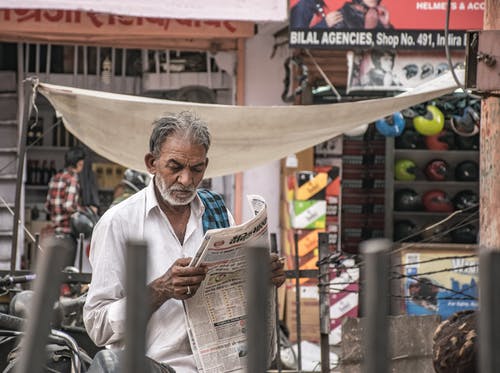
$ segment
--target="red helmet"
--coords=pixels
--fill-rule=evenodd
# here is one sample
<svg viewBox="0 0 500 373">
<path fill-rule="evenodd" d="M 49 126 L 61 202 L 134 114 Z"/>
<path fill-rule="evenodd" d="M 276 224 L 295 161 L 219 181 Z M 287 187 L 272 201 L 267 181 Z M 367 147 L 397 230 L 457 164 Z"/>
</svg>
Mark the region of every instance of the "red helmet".
<svg viewBox="0 0 500 373">
<path fill-rule="evenodd" d="M 449 172 L 449 168 L 448 163 L 443 160 L 438 159 L 434 159 L 429 162 L 426 166 L 424 172 L 428 180 L 435 181 L 443 181 L 447 179 Z"/>
<path fill-rule="evenodd" d="M 437 190 L 432 190 L 428 191 L 422 196 L 422 200 L 425 210 L 431 212 L 451 212 L 455 209 L 448 195 L 444 191 L 435 189 Z"/>
<path fill-rule="evenodd" d="M 444 130 L 437 134 L 429 136 L 425 136 L 425 143 L 427 148 L 431 150 L 436 150 L 440 151 L 452 149 L 455 147 L 455 136 L 453 132 L 446 130 Z"/>
</svg>

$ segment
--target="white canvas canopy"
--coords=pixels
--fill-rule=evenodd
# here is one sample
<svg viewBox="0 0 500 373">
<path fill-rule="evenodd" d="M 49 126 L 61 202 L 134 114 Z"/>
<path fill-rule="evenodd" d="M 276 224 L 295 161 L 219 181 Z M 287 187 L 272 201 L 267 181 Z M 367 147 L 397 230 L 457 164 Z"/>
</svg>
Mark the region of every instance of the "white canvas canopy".
<svg viewBox="0 0 500 373">
<path fill-rule="evenodd" d="M 210 161 L 206 176 L 213 177 L 243 171 L 303 150 L 360 126 L 414 105 L 421 103 L 454 91 L 458 87 L 449 72 L 424 85 L 394 97 L 349 103 L 303 106 L 288 106 L 262 107 L 203 104 L 180 102 L 117 94 L 44 84 L 39 84 L 38 91 L 45 96 L 62 116 L 65 126 L 71 133 L 97 153 L 110 160 L 132 169 L 145 170 L 143 159 L 147 151 L 152 122 L 164 113 L 185 110 L 194 111 L 207 122 L 212 135 L 212 146 L 209 152 Z M 463 77 L 463 70 L 459 75 Z"/>
</svg>

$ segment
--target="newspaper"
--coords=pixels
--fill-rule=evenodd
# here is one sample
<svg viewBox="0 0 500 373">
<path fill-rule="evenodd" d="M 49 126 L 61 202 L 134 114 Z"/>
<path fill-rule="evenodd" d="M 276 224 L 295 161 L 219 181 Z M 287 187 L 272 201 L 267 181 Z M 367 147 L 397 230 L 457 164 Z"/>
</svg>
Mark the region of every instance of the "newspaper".
<svg viewBox="0 0 500 373">
<path fill-rule="evenodd" d="M 209 269 L 205 279 L 194 296 L 184 302 L 188 332 L 192 349 L 199 371 L 204 373 L 245 372 L 247 351 L 246 342 L 247 303 L 245 250 L 251 248 L 251 244 L 256 240 L 269 246 L 266 203 L 262 197 L 255 195 L 249 195 L 247 197 L 255 216 L 246 223 L 232 227 L 207 231 L 202 244 L 191 262 L 193 266 L 203 263 L 207 264 Z M 269 351 L 269 363 L 275 352 L 275 303 L 272 289 L 269 293 L 269 320 L 265 321 L 268 329 Z"/>
</svg>

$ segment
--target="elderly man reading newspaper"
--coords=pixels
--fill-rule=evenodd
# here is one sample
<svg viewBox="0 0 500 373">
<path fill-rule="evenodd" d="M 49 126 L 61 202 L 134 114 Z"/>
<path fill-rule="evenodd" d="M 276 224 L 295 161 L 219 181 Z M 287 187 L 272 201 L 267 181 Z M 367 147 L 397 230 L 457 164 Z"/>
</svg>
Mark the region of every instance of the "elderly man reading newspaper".
<svg viewBox="0 0 500 373">
<path fill-rule="evenodd" d="M 148 152 L 144 158 L 148 170 L 153 176 L 152 182 L 142 190 L 108 210 L 102 217 L 94 229 L 90 254 L 93 276 L 84 310 L 84 320 L 88 333 L 96 344 L 108 347 L 96 355 L 90 372 L 103 372 L 120 371 L 120 351 L 124 346 L 124 335 L 126 295 L 124 291 L 125 271 L 125 244 L 130 239 L 145 239 L 148 243 L 148 286 L 151 295 L 150 316 L 146 333 L 146 351 L 152 372 L 201 372 L 208 371 L 204 357 L 213 358 L 207 351 L 200 352 L 198 346 L 203 344 L 196 315 L 207 317 L 218 316 L 226 319 L 228 315 L 222 315 L 213 304 L 207 315 L 198 304 L 211 298 L 204 296 L 216 289 L 213 283 L 217 277 L 210 272 L 216 267 L 221 268 L 221 263 L 214 265 L 211 254 L 213 247 L 208 245 L 200 263 L 191 263 L 204 241 L 205 231 L 216 228 L 227 228 L 234 225 L 234 220 L 225 206 L 221 196 L 210 191 L 197 189 L 203 178 L 208 162 L 207 152 L 210 146 L 210 136 L 206 124 L 189 111 L 163 117 L 154 122 Z M 282 263 L 273 255 L 270 262 L 272 283 L 277 287 L 282 285 L 285 279 Z M 228 260 L 226 264 L 228 277 L 232 268 L 239 273 L 238 260 L 233 260 L 234 269 Z M 228 282 L 224 282 L 228 292 L 237 291 L 236 281 Z M 203 330 L 207 332 L 207 341 L 212 342 L 213 331 Z M 217 332 L 230 330 L 217 327 Z M 251 222 L 258 220 L 259 213 Z M 226 357 L 231 360 L 234 354 Z M 190 316 L 186 317 L 186 308 Z"/>
</svg>

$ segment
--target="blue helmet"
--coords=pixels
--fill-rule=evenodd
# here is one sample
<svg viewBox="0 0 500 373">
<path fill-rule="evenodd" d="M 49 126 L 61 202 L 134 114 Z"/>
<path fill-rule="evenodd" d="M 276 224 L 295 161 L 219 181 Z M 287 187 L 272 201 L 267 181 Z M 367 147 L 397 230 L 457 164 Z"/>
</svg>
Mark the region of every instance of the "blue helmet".
<svg viewBox="0 0 500 373">
<path fill-rule="evenodd" d="M 375 125 L 378 131 L 383 135 L 387 137 L 395 137 L 400 136 L 403 132 L 405 128 L 405 120 L 401 112 L 396 112 L 390 116 L 376 121 Z"/>
</svg>

